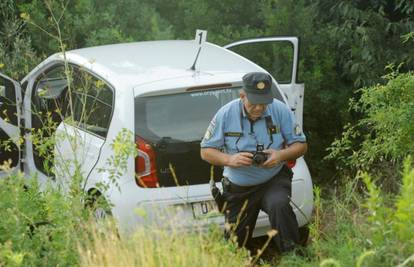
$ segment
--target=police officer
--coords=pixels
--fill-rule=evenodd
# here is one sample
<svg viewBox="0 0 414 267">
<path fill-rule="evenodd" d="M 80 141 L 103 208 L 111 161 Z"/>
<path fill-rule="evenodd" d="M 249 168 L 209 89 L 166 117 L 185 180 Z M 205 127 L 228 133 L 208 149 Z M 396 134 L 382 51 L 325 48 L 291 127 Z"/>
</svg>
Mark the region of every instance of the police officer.
<svg viewBox="0 0 414 267">
<path fill-rule="evenodd" d="M 276 89 L 272 82 L 271 76 L 265 73 L 254 72 L 243 75 L 243 88 L 240 92 L 240 98 L 232 101 L 219 109 L 209 125 L 201 144 L 201 158 L 213 165 L 224 166 L 223 177 L 223 196 L 226 202 L 224 208 L 225 220 L 234 228 L 225 230 L 225 235 L 228 239 L 232 234 L 237 235 L 237 241 L 240 246 L 245 246 L 250 239 L 255 226 L 259 211 L 262 210 L 268 214 L 272 229 L 277 230 L 277 235 L 273 238 L 279 251 L 284 252 L 292 250 L 299 241 L 298 224 L 290 203 L 292 172 L 284 163 L 289 160 L 293 160 L 305 154 L 307 148 L 306 139 L 288 106 L 284 103 L 274 98 Z"/>
</svg>

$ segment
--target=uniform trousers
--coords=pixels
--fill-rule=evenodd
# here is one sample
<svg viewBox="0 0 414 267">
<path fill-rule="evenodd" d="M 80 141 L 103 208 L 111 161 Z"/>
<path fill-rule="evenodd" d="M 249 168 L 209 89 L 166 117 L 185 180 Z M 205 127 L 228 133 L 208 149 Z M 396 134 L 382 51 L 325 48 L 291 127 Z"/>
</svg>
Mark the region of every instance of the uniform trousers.
<svg viewBox="0 0 414 267">
<path fill-rule="evenodd" d="M 283 166 L 280 172 L 265 183 L 253 186 L 239 186 L 231 182 L 227 178 L 223 178 L 223 196 L 225 201 L 224 212 L 226 223 L 232 227 L 225 229 L 225 236 L 227 239 L 234 235 L 237 236 L 237 241 L 240 246 L 245 246 L 251 238 L 260 209 L 268 214 L 270 222 L 271 228 L 277 230 L 277 234 L 273 239 L 279 252 L 284 252 L 292 250 L 299 241 L 299 232 L 296 217 L 290 204 L 291 190 L 291 185 L 293 173 L 287 166 Z"/>
</svg>

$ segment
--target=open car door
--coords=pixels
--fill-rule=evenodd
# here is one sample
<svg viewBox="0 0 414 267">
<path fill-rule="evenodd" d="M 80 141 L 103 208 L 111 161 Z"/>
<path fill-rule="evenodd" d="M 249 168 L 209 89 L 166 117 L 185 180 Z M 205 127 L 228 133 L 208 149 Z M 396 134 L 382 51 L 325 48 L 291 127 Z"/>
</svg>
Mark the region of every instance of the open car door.
<svg viewBox="0 0 414 267">
<path fill-rule="evenodd" d="M 16 171 L 20 168 L 21 156 L 20 143 L 20 128 L 21 108 L 22 96 L 20 84 L 7 76 L 0 73 L 0 166 L 0 177 L 4 177 Z"/>
<path fill-rule="evenodd" d="M 260 66 L 274 77 L 288 101 L 289 105 L 296 117 L 297 122 L 303 127 L 303 112 L 304 90 L 304 83 L 297 83 L 297 74 L 299 59 L 298 60 L 299 48 L 299 41 L 297 37 L 267 37 L 265 38 L 257 38 L 238 41 L 224 46 L 226 48 L 252 61 Z"/>
</svg>

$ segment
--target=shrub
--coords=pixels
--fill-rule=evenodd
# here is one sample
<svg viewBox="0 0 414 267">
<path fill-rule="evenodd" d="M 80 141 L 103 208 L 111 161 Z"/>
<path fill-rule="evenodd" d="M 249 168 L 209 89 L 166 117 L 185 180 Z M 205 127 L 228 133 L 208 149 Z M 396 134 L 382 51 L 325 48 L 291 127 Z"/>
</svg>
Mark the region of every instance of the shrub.
<svg viewBox="0 0 414 267">
<path fill-rule="evenodd" d="M 377 250 L 377 257 L 376 261 L 379 265 L 394 266 L 405 261 L 409 256 L 414 255 L 414 171 L 411 159 L 410 157 L 405 160 L 401 187 L 400 192 L 389 201 L 383 196 L 385 195 L 375 184 L 370 176 L 365 173 L 361 175 L 367 187 L 367 191 L 368 197 L 365 205 L 368 211 L 369 235 L 372 242 L 372 247 Z"/>
<path fill-rule="evenodd" d="M 24 77 L 40 60 L 39 59 L 32 47 L 31 39 L 27 36 L 24 28 L 25 24 L 16 14 L 17 10 L 16 4 L 11 0 L 4 0 L 0 2 L 0 72 L 4 72 L 9 76 L 15 79 L 19 79 Z"/>
<path fill-rule="evenodd" d="M 386 182 L 387 188 L 396 189 L 398 178 L 398 170 L 401 165 L 402 160 L 408 155 L 414 153 L 414 125 L 411 120 L 414 116 L 414 73 L 397 74 L 395 71 L 385 77 L 389 81 L 384 85 L 377 85 L 372 87 L 364 88 L 359 91 L 360 95 L 360 99 L 354 99 L 350 101 L 350 111 L 362 113 L 362 118 L 354 125 L 348 125 L 346 126 L 341 138 L 336 140 L 329 149 L 330 151 L 328 158 L 335 159 L 338 161 L 340 169 L 364 170 L 373 172 L 382 177 L 382 181 Z"/>
<path fill-rule="evenodd" d="M 386 193 L 377 186 L 374 179 L 367 172 L 362 172 L 351 182 L 339 191 L 326 195 L 320 200 L 318 189 L 316 200 L 316 212 L 314 222 L 311 227 L 312 231 L 312 239 L 305 253 L 305 257 L 299 257 L 294 254 L 287 255 L 281 259 L 278 266 L 395 266 L 412 266 L 414 259 L 414 171 L 411 160 L 409 157 L 404 163 L 401 188 L 397 194 Z M 365 186 L 364 194 L 360 194 L 357 190 L 361 179 Z"/>
<path fill-rule="evenodd" d="M 36 177 L 29 179 L 20 174 L 16 174 L 0 180 L 0 266 L 72 266 L 78 264 L 78 255 L 76 249 L 77 241 L 83 233 L 84 226 L 89 216 L 77 197 L 63 196 L 59 190 L 48 187 L 41 191 Z"/>
</svg>

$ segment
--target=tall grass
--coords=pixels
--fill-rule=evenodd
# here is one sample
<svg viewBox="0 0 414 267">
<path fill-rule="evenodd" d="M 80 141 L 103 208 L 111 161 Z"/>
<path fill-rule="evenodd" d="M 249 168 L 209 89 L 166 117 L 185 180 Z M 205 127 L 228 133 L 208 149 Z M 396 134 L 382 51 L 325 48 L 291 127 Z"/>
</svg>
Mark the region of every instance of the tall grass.
<svg viewBox="0 0 414 267">
<path fill-rule="evenodd" d="M 156 267 L 163 266 L 167 267 L 182 266 L 233 266 L 237 267 L 249 265 L 250 259 L 247 251 L 243 249 L 237 249 L 235 244 L 227 242 L 223 239 L 221 230 L 211 228 L 208 232 L 196 230 L 189 232 L 184 232 L 173 228 L 167 229 L 163 229 L 141 226 L 131 236 L 125 236 L 120 238 L 117 232 L 111 227 L 107 228 L 104 235 L 101 231 L 95 231 L 90 243 L 79 247 L 81 266 L 139 266 Z"/>
</svg>

